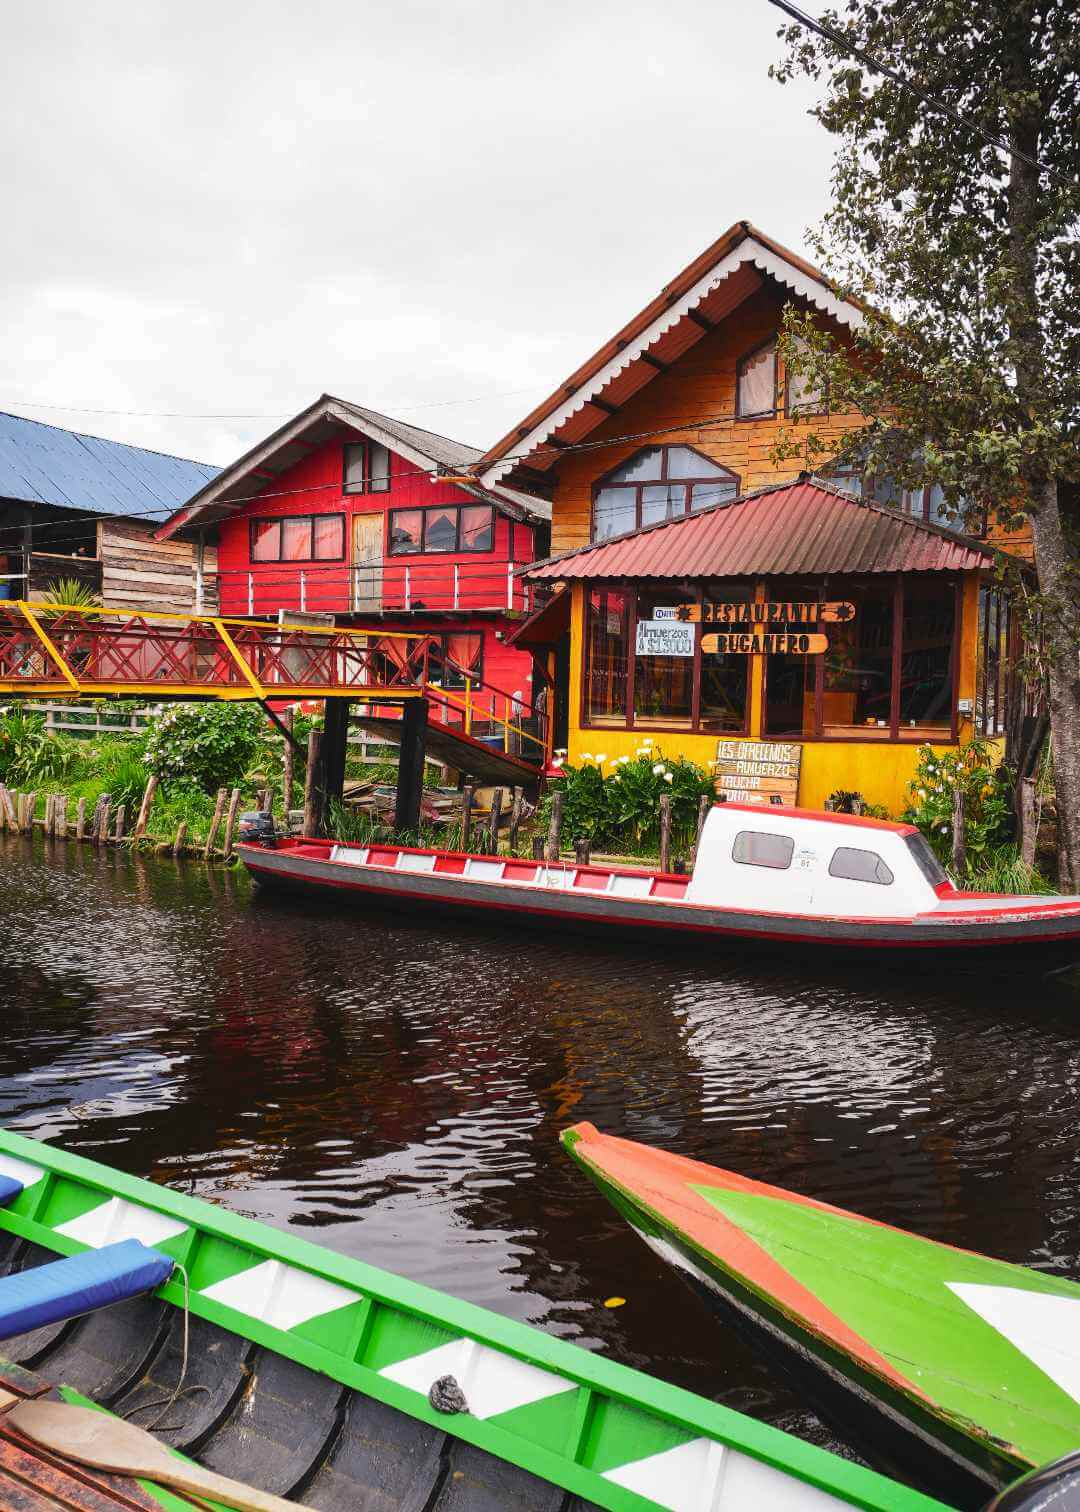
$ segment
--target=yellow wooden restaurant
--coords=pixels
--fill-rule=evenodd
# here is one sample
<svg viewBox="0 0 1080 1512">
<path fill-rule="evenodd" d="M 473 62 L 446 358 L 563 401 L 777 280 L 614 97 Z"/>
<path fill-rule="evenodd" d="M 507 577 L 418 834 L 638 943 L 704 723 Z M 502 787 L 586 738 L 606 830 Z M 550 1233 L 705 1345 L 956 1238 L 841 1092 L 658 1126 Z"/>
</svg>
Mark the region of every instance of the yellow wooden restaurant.
<svg viewBox="0 0 1080 1512">
<path fill-rule="evenodd" d="M 556 735 L 572 763 L 601 758 L 606 765 L 643 747 L 710 766 L 722 756 L 725 787 L 817 807 L 840 788 L 899 813 L 923 743 L 945 748 L 978 733 L 999 740 L 1005 729 L 1017 632 L 994 570 L 1001 543 L 952 529 L 934 489 L 898 489 L 891 480 L 831 470 L 818 478 L 769 458 L 780 430 L 810 412 L 839 438 L 856 417 L 828 414 L 823 401 L 784 373 L 776 342 L 785 303 L 793 301 L 842 334 L 862 318 L 812 267 L 748 224 L 739 222 L 481 460 L 479 475 L 551 498 L 553 557 L 528 569 L 529 579 L 552 595 L 517 633 L 551 683 Z M 794 759 L 792 784 L 773 784 L 781 755 Z M 1025 554 L 1026 541 L 1013 536 L 1007 547 Z"/>
</svg>

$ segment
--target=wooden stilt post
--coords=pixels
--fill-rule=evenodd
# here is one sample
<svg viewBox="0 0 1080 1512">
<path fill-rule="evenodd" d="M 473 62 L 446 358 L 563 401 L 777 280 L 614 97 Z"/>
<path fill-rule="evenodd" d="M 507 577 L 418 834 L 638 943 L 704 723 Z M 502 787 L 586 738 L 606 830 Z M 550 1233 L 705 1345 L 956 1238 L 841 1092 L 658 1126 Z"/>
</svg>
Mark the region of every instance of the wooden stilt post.
<svg viewBox="0 0 1080 1512">
<path fill-rule="evenodd" d="M 322 748 L 323 772 L 323 794 L 324 814 L 329 814 L 332 806 L 342 803 L 345 774 L 350 707 L 349 699 L 332 698 L 325 701 L 325 709 Z"/>
<path fill-rule="evenodd" d="M 419 828 L 423 787 L 425 747 L 428 718 L 428 705 L 425 698 L 416 697 L 406 700 L 403 707 L 395 813 L 395 828 L 399 831 L 414 831 Z"/>
<path fill-rule="evenodd" d="M 322 733 L 314 729 L 309 732 L 305 780 L 303 833 L 306 838 L 318 838 L 322 832 L 323 811 L 322 802 Z"/>
<path fill-rule="evenodd" d="M 474 788 L 472 784 L 466 784 L 462 789 L 461 851 L 468 852 L 470 848 L 472 827 L 472 808 Z"/>
<path fill-rule="evenodd" d="M 523 788 L 516 785 L 513 790 L 513 800 L 509 824 L 508 839 L 509 852 L 511 856 L 516 856 L 518 848 L 518 841 L 523 803 Z"/>
<path fill-rule="evenodd" d="M 231 793 L 228 809 L 224 843 L 224 858 L 227 862 L 232 857 L 233 842 L 236 819 L 240 798 L 240 789 L 234 788 Z"/>
<path fill-rule="evenodd" d="M 217 794 L 214 812 L 204 849 L 204 859 L 208 861 L 211 858 L 224 811 L 228 794 L 226 788 L 220 788 Z"/>
<path fill-rule="evenodd" d="M 55 829 L 58 838 L 66 841 L 68 834 L 67 803 L 67 796 L 63 794 L 58 796 Z"/>
<path fill-rule="evenodd" d="M 955 879 L 960 882 L 966 866 L 966 828 L 965 795 L 963 788 L 958 785 L 954 793 L 953 816 L 952 863 Z"/>
<path fill-rule="evenodd" d="M 547 861 L 552 862 L 557 862 L 560 856 L 563 809 L 565 796 L 563 791 L 559 790 L 553 794 L 552 809 L 547 842 Z"/>
<path fill-rule="evenodd" d="M 139 840 L 145 836 L 149 819 L 150 810 L 158 785 L 159 780 L 157 774 L 150 774 L 141 802 L 134 833 L 134 839 Z"/>
<path fill-rule="evenodd" d="M 497 855 L 499 844 L 499 831 L 504 793 L 503 789 L 496 787 L 493 792 L 489 824 L 488 847 L 491 855 Z"/>
<path fill-rule="evenodd" d="M 671 840 L 672 808 L 670 794 L 665 793 L 660 796 L 659 804 L 660 816 L 660 872 L 668 873 L 671 869 Z"/>
<path fill-rule="evenodd" d="M 703 830 L 712 805 L 712 797 L 708 794 L 702 794 L 699 799 L 695 840 L 694 851 L 694 859 L 696 860 Z"/>
<path fill-rule="evenodd" d="M 116 843 L 120 843 L 124 840 L 126 831 L 126 804 L 122 803 L 117 807 L 113 834 L 113 838 Z"/>
<path fill-rule="evenodd" d="M 294 771 L 294 749 L 291 739 L 283 738 L 282 800 L 286 830 L 288 826 L 288 817 L 293 801 Z M 292 709 L 286 709 L 280 717 L 287 730 L 292 732 L 294 723 L 294 713 Z"/>
<path fill-rule="evenodd" d="M 76 817 L 76 840 L 80 842 L 84 841 L 86 837 L 86 799 L 83 797 L 78 799 Z"/>
<path fill-rule="evenodd" d="M 172 850 L 172 854 L 174 858 L 179 858 L 183 853 L 187 835 L 188 825 L 187 821 L 181 821 L 178 827 Z"/>
</svg>

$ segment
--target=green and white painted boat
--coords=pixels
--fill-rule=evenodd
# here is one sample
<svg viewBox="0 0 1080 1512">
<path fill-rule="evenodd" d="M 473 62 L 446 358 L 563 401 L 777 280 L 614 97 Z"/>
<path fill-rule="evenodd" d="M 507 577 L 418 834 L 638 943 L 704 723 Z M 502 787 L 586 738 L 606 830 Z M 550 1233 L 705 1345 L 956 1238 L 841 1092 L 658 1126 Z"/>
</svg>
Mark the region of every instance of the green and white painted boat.
<svg viewBox="0 0 1080 1512">
<path fill-rule="evenodd" d="M 870 1461 L 964 1507 L 981 1507 L 988 1496 L 1031 1470 L 1080 1449 L 1080 1286 L 1067 1279 L 937 1243 L 809 1198 L 680 1156 L 600 1133 L 587 1122 L 563 1133 L 564 1146 L 655 1252 L 679 1271 L 709 1304 L 789 1373 L 829 1425 Z M 1060 1512 L 1067 1506 L 1060 1489 L 1052 1505 Z"/>
<path fill-rule="evenodd" d="M 218 1472 L 324 1512 L 581 1512 L 595 1506 L 625 1512 L 664 1508 L 688 1512 L 820 1512 L 844 1508 L 929 1512 L 943 1504 L 768 1426 L 556 1338 L 162 1186 L 128 1176 L 53 1147 L 0 1130 L 0 1324 L 0 1391 L 80 1398 L 153 1429 L 158 1440 Z M 60 1256 L 108 1268 L 116 1254 L 165 1266 L 166 1280 L 107 1304 L 90 1287 L 66 1303 L 67 1312 L 46 1321 L 12 1336 L 11 1287 L 22 1286 L 36 1308 Z M 146 1479 L 119 1506 L 180 1508 L 192 1505 Z M 26 1451 L 7 1436 L 0 1414 L 0 1505 L 8 1456 Z M 191 1334 L 184 1373 L 185 1326 Z"/>
</svg>

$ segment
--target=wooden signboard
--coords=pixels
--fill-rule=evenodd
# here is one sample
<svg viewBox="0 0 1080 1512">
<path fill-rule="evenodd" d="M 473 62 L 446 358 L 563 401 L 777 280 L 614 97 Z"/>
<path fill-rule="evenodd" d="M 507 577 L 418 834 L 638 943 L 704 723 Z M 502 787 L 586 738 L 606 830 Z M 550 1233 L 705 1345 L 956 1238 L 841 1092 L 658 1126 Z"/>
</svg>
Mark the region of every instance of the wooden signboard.
<svg viewBox="0 0 1080 1512">
<path fill-rule="evenodd" d="M 717 794 L 731 801 L 792 806 L 797 804 L 802 747 L 798 744 L 730 739 L 718 740 L 715 783 Z"/>
<path fill-rule="evenodd" d="M 788 627 L 808 628 L 819 624 L 846 623 L 855 617 L 856 610 L 854 604 L 844 601 L 814 602 L 794 602 L 774 601 L 760 602 L 707 600 L 701 605 L 682 605 L 674 611 L 678 618 L 687 622 L 736 627 L 744 626 L 777 629 Z"/>
<path fill-rule="evenodd" d="M 702 651 L 711 654 L 756 654 L 771 653 L 809 655 L 821 653 L 828 649 L 828 638 L 823 634 L 811 634 L 796 632 L 757 633 L 743 632 L 709 634 L 702 637 Z"/>
</svg>

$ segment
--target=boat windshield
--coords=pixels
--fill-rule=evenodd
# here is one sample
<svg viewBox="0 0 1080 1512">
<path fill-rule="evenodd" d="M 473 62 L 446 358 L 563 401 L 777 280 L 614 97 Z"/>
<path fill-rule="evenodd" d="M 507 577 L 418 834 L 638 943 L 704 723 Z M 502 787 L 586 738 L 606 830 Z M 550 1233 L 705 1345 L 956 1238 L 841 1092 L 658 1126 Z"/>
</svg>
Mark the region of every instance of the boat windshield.
<svg viewBox="0 0 1080 1512">
<path fill-rule="evenodd" d="M 937 888 L 940 884 L 949 880 L 945 870 L 932 850 L 923 835 L 917 833 L 904 835 L 904 841 L 920 871 L 933 888 Z"/>
</svg>

